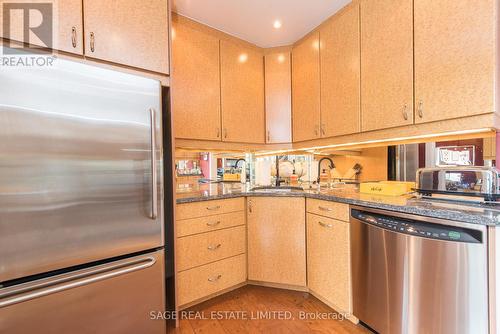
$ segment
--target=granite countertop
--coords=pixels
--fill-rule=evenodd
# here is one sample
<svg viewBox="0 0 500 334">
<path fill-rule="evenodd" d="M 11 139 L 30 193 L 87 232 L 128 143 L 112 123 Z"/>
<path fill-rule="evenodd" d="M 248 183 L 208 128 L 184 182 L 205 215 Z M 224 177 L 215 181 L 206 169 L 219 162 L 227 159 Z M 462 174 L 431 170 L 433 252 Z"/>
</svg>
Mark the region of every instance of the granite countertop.
<svg viewBox="0 0 500 334">
<path fill-rule="evenodd" d="M 317 199 L 392 211 L 461 222 L 492 226 L 500 226 L 500 205 L 488 205 L 453 203 L 435 200 L 421 199 L 411 195 L 394 197 L 377 195 L 362 194 L 355 188 L 321 189 L 310 189 L 303 191 L 278 193 L 273 191 L 249 191 L 253 186 L 237 183 L 217 183 L 213 184 L 180 185 L 177 190 L 177 204 L 241 197 L 271 196 L 276 197 L 301 197 Z"/>
</svg>

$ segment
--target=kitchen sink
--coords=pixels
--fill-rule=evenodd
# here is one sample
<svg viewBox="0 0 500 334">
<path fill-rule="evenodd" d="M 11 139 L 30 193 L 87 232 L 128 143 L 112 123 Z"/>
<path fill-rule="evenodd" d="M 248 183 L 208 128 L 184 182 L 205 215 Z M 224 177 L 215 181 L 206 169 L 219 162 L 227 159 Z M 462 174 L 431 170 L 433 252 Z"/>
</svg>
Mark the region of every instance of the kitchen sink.
<svg viewBox="0 0 500 334">
<path fill-rule="evenodd" d="M 261 187 L 255 187 L 250 190 L 250 191 L 257 192 L 272 192 L 283 193 L 298 192 L 302 192 L 305 190 L 301 187 L 295 186 L 282 186 L 278 187 L 274 186 L 263 186 Z"/>
</svg>

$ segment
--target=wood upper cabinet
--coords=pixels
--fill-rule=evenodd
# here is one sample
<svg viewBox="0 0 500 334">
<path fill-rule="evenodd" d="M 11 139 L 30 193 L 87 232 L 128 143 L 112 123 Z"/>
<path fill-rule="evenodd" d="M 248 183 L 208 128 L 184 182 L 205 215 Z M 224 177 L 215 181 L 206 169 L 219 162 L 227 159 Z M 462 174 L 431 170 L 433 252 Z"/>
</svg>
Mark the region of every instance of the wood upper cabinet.
<svg viewBox="0 0 500 334">
<path fill-rule="evenodd" d="M 292 51 L 292 113 L 293 141 L 296 142 L 320 138 L 320 69 L 319 42 L 319 32 L 315 32 L 295 45 Z"/>
<path fill-rule="evenodd" d="M 285 284 L 304 287 L 306 283 L 306 250 L 305 227 L 305 198 L 255 197 L 247 199 L 248 250 L 248 280 Z"/>
<path fill-rule="evenodd" d="M 0 15 L 0 36 L 11 40 L 29 43 L 33 45 L 52 48 L 53 49 L 78 54 L 83 54 L 83 12 L 81 0 L 18 0 L 14 1 L 0 0 L 1 13 L 9 13 L 11 23 L 8 31 L 4 31 L 4 27 L 3 23 L 4 15 Z M 33 33 L 28 36 L 24 36 L 23 31 L 23 27 L 24 21 L 22 17 L 24 10 L 28 10 L 30 7 L 31 20 L 38 18 L 49 21 L 45 16 L 51 13 L 52 17 L 52 28 L 53 32 L 51 40 L 44 40 L 44 37 L 40 38 Z M 30 26 L 37 26 L 36 22 L 30 21 Z M 24 5 L 29 6 L 23 10 L 18 9 Z M 42 26 L 46 21 L 41 21 Z"/>
<path fill-rule="evenodd" d="M 413 4 L 413 0 L 361 0 L 361 93 L 362 131 L 367 131 L 413 124 Z"/>
<path fill-rule="evenodd" d="M 498 2 L 494 0 L 468 1 L 462 0 L 419 0 L 414 2 L 415 32 L 415 95 L 416 123 L 428 122 L 494 112 L 495 108 L 496 74 L 496 38 L 498 34 L 497 13 Z"/>
<path fill-rule="evenodd" d="M 349 223 L 308 213 L 307 216 L 307 264 L 308 286 L 311 291 L 319 296 L 335 309 L 340 312 L 352 312 L 351 294 L 350 258 Z"/>
<path fill-rule="evenodd" d="M 83 0 L 84 9 L 85 47 L 85 55 L 93 58 L 165 74 L 169 74 L 169 50 L 168 46 L 169 36 L 168 22 L 169 18 L 168 4 L 167 0 L 116 0 L 112 1 L 92 0 Z"/>
<path fill-rule="evenodd" d="M 264 62 L 263 55 L 259 50 L 248 47 L 224 40 L 220 40 L 221 64 L 221 92 L 223 141 L 249 143 L 264 143 L 265 139 L 264 92 Z"/>
<path fill-rule="evenodd" d="M 320 29 L 321 81 L 321 137 L 329 137 L 356 133 L 360 131 L 360 42 L 359 19 L 359 4 L 352 4 L 347 7 L 337 14 Z"/>
<path fill-rule="evenodd" d="M 292 141 L 291 128 L 291 56 L 289 51 L 275 51 L 265 55 L 265 79 L 266 123 L 266 143 L 288 143 Z"/>
<path fill-rule="evenodd" d="M 207 140 L 221 140 L 220 86 L 219 39 L 200 26 L 180 16 L 174 14 L 173 18 L 172 49 L 172 80 L 176 83 L 172 85 L 172 108 L 174 116 L 174 132 L 176 138 Z"/>
</svg>

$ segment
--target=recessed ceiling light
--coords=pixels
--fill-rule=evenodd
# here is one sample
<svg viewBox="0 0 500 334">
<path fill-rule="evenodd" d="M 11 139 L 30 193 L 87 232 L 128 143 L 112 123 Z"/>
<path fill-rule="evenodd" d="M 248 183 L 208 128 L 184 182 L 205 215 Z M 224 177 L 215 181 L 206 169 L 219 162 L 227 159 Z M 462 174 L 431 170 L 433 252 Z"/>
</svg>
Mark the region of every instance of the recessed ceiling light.
<svg viewBox="0 0 500 334">
<path fill-rule="evenodd" d="M 277 20 L 275 20 L 273 24 L 273 26 L 276 30 L 277 29 L 281 28 L 282 25 L 281 21 Z"/>
<path fill-rule="evenodd" d="M 282 54 L 281 53 L 278 57 L 278 61 L 279 63 L 283 63 L 285 60 L 285 56 Z"/>
<path fill-rule="evenodd" d="M 239 55 L 239 62 L 242 63 L 246 62 L 248 59 L 248 55 L 245 53 L 243 53 Z"/>
</svg>

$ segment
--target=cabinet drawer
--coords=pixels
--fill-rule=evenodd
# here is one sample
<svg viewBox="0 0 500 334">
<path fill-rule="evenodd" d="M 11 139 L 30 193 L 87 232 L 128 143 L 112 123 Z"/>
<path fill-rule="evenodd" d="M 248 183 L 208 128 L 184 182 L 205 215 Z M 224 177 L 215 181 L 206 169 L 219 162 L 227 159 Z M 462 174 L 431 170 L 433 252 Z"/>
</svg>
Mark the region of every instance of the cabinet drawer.
<svg viewBox="0 0 500 334">
<path fill-rule="evenodd" d="M 197 202 L 193 203 L 179 204 L 176 207 L 177 220 L 204 217 L 206 216 L 239 211 L 244 211 L 245 209 L 244 198 L 234 198 L 236 199 L 217 200 Z"/>
<path fill-rule="evenodd" d="M 183 305 L 236 285 L 246 281 L 246 256 L 244 254 L 192 269 L 181 272 L 177 275 L 178 297 L 178 301 L 179 305 Z"/>
<path fill-rule="evenodd" d="M 312 214 L 307 214 L 307 265 L 308 285 L 309 289 L 320 296 L 325 300 L 339 312 L 352 312 L 351 301 L 350 253 L 349 228 L 348 223 Z"/>
<path fill-rule="evenodd" d="M 236 212 L 212 216 L 182 220 L 176 221 L 176 229 L 177 237 L 182 237 L 190 235 L 219 230 L 231 227 L 239 226 L 245 224 L 245 214 L 244 210 L 239 212 Z"/>
<path fill-rule="evenodd" d="M 177 239 L 177 270 L 181 271 L 198 266 L 223 259 L 229 257 L 241 254 L 246 252 L 246 226 L 240 226 L 232 228 L 184 237 Z"/>
<path fill-rule="evenodd" d="M 311 199 L 307 199 L 307 212 L 347 222 L 349 221 L 349 205 L 341 203 L 326 201 Z"/>
</svg>

